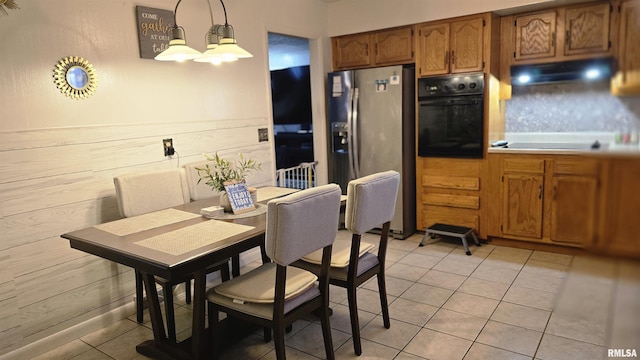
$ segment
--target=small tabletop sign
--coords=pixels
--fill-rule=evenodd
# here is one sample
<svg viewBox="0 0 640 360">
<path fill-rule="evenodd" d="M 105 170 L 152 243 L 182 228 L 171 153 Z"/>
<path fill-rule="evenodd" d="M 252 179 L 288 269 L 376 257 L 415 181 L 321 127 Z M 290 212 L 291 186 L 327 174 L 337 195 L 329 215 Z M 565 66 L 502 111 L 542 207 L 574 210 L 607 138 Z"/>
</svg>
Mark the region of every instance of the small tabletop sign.
<svg viewBox="0 0 640 360">
<path fill-rule="evenodd" d="M 224 182 L 225 189 L 228 196 L 231 207 L 234 214 L 237 214 L 246 212 L 251 211 L 256 209 L 255 205 L 252 200 L 250 193 L 246 184 L 245 179 L 241 180 L 236 180 L 228 181 Z"/>
</svg>

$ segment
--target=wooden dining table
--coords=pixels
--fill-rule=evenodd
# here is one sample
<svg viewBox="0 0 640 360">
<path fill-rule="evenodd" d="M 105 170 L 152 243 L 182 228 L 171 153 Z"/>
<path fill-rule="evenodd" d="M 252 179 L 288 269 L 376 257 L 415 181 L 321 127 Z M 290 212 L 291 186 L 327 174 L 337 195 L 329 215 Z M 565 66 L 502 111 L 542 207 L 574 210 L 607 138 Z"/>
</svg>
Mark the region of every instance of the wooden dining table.
<svg viewBox="0 0 640 360">
<path fill-rule="evenodd" d="M 266 202 L 271 198 L 282 196 L 298 190 L 270 187 L 258 189 L 258 206 L 255 211 L 236 215 L 226 214 L 220 219 L 211 219 L 200 215 L 200 209 L 218 204 L 217 198 L 196 201 L 176 207 L 134 217 L 122 219 L 63 234 L 63 238 L 68 239 L 71 247 L 136 269 L 142 274 L 154 339 L 143 342 L 136 347 L 138 353 L 157 359 L 205 359 L 209 357 L 205 314 L 206 302 L 206 270 L 209 265 L 236 256 L 243 252 L 260 246 L 263 262 L 269 261 L 264 251 L 264 243 L 266 227 Z M 160 307 L 160 301 L 156 287 L 155 275 L 174 282 L 190 277 L 194 279 L 192 327 L 192 338 L 179 342 L 168 340 Z M 236 276 L 239 269 L 233 269 Z"/>
</svg>

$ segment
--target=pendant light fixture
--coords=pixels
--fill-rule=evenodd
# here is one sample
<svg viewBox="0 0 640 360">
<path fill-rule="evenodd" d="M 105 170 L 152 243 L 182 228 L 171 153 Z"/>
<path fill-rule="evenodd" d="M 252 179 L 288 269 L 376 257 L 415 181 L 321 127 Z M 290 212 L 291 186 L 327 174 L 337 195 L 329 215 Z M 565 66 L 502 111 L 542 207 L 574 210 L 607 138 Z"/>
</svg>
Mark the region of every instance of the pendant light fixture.
<svg viewBox="0 0 640 360">
<path fill-rule="evenodd" d="M 172 37 L 169 43 L 169 47 L 155 57 L 155 60 L 164 61 L 178 61 L 178 62 L 195 59 L 202 54 L 200 52 L 186 45 L 186 36 L 183 28 L 177 25 L 176 16 L 178 7 L 182 0 L 178 0 L 174 12 L 174 25 L 172 29 Z"/>
<path fill-rule="evenodd" d="M 224 61 L 230 61 L 228 60 L 223 60 L 222 55 L 216 54 L 212 51 L 217 48 L 221 37 L 221 33 L 219 30 L 222 26 L 214 22 L 212 7 L 211 8 L 210 0 L 205 0 L 209 8 L 210 13 L 210 17 L 212 26 L 211 27 L 205 36 L 207 45 L 206 50 L 203 54 L 193 60 L 199 62 L 209 62 L 215 65 L 219 65 Z"/>
<path fill-rule="evenodd" d="M 238 46 L 234 34 L 233 27 L 228 24 L 226 8 L 223 1 L 220 1 L 222 5 L 225 17 L 225 25 L 214 24 L 213 17 L 209 0 L 207 0 L 210 9 L 212 26 L 206 35 L 207 41 L 207 51 L 193 61 L 202 62 L 210 62 L 216 64 L 223 62 L 229 62 L 238 60 L 240 58 L 249 58 L 254 56 L 252 54 Z"/>
</svg>

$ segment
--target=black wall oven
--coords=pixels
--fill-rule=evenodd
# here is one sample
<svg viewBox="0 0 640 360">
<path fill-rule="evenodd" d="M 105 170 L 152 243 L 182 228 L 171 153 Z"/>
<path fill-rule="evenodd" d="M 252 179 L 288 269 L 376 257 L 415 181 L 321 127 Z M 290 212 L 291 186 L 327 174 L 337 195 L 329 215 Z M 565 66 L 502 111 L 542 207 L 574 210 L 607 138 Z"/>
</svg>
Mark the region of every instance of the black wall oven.
<svg viewBox="0 0 640 360">
<path fill-rule="evenodd" d="M 484 146 L 484 123 L 483 118 L 484 110 L 484 73 L 471 73 L 418 79 L 418 156 L 427 157 L 441 157 L 482 158 Z"/>
</svg>

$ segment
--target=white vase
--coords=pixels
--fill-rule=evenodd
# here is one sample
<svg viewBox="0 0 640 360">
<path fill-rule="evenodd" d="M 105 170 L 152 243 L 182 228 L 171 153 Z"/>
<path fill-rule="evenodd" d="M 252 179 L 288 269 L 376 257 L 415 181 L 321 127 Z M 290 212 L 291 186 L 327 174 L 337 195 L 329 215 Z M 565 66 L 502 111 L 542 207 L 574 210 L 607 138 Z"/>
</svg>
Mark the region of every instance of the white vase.
<svg viewBox="0 0 640 360">
<path fill-rule="evenodd" d="M 223 208 L 225 212 L 232 212 L 232 210 L 230 202 L 228 196 L 226 192 L 222 193 L 220 195 L 219 205 Z"/>
<path fill-rule="evenodd" d="M 248 189 L 250 193 L 251 198 L 254 205 L 255 206 L 257 207 L 258 206 L 257 201 L 257 189 L 254 187 L 249 187 Z"/>
</svg>

